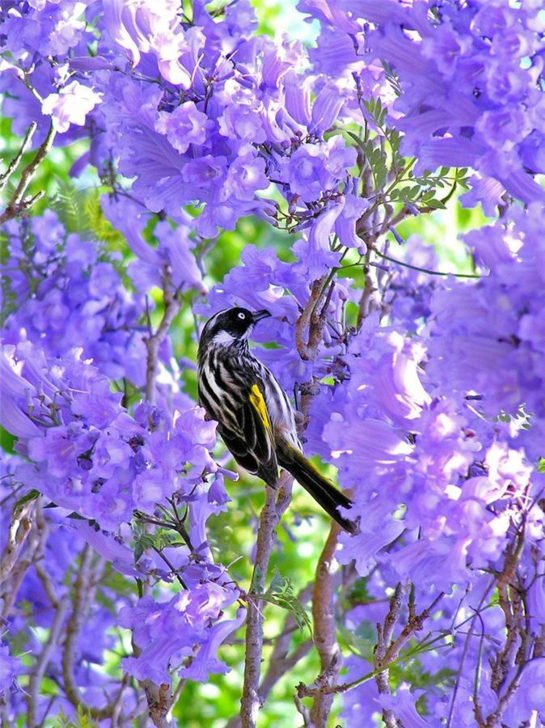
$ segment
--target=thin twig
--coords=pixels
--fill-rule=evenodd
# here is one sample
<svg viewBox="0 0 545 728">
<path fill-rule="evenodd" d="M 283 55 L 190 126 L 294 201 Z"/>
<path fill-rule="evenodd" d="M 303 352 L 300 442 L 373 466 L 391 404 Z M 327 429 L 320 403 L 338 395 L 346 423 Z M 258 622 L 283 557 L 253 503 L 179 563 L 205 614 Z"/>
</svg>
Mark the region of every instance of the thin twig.
<svg viewBox="0 0 545 728">
<path fill-rule="evenodd" d="M 266 486 L 266 502 L 261 513 L 256 546 L 256 557 L 252 579 L 251 589 L 247 596 L 248 608 L 246 626 L 246 642 L 243 690 L 241 700 L 241 720 L 243 728 L 255 728 L 258 712 L 261 706 L 261 697 L 259 693 L 263 639 L 263 615 L 259 596 L 264 591 L 270 558 L 275 542 L 275 530 L 291 499 L 291 488 L 292 478 L 287 472 L 283 472 L 275 489 Z"/>
<path fill-rule="evenodd" d="M 44 190 L 40 191 L 32 197 L 24 199 L 24 196 L 40 165 L 53 145 L 56 134 L 57 133 L 52 122 L 43 144 L 39 147 L 35 156 L 23 170 L 21 174 L 21 178 L 4 211 L 0 216 L 0 226 L 11 219 L 15 218 L 27 211 L 44 194 Z"/>
<path fill-rule="evenodd" d="M 321 672 L 314 684 L 322 686 L 336 684 L 342 664 L 342 656 L 337 640 L 335 616 L 335 597 L 341 572 L 338 564 L 335 559 L 338 538 L 341 528 L 336 522 L 332 522 L 331 528 L 317 565 L 314 584 L 312 610 L 314 625 L 315 643 L 320 659 Z M 314 699 L 310 714 L 312 725 L 318 728 L 325 728 L 330 711 L 333 703 L 334 695 L 330 693 L 319 692 Z"/>
<path fill-rule="evenodd" d="M 450 276 L 460 278 L 480 279 L 484 277 L 477 274 L 467 274 L 436 271 L 416 266 L 394 258 L 381 252 L 376 247 L 372 250 L 380 257 L 403 267 L 430 275 L 441 276 Z"/>
<path fill-rule="evenodd" d="M 492 579 L 482 594 L 482 595 L 474 614 L 471 618 L 470 626 L 465 640 L 454 686 L 450 703 L 449 712 L 447 719 L 447 728 L 451 727 L 454 714 L 454 710 L 461 677 L 463 673 L 464 665 L 468 652 L 476 621 L 477 614 L 482 608 L 487 598 L 488 594 L 494 583 Z"/>
<path fill-rule="evenodd" d="M 39 692 L 42 680 L 53 653 L 60 641 L 61 633 L 69 605 L 69 600 L 67 594 L 57 599 L 57 595 L 52 595 L 54 600 L 50 602 L 55 611 L 55 615 L 49 633 L 48 638 L 41 651 L 36 663 L 31 670 L 28 688 L 27 703 L 28 708 L 27 723 L 29 728 L 33 728 L 36 724 L 38 704 Z"/>
<path fill-rule="evenodd" d="M 392 661 L 389 654 L 389 650 L 392 643 L 393 633 L 399 619 L 405 595 L 409 589 L 409 584 L 405 585 L 398 583 L 392 596 L 389 603 L 389 610 L 386 616 L 383 625 L 377 622 L 377 641 L 374 652 L 374 663 L 375 669 L 379 670 L 375 678 L 379 694 L 391 694 L 389 682 L 389 672 L 386 666 Z M 382 713 L 382 717 L 387 728 L 397 728 L 398 723 L 393 710 L 384 708 Z"/>
<path fill-rule="evenodd" d="M 89 605 L 93 601 L 97 583 L 92 570 L 93 550 L 86 544 L 81 553 L 81 560 L 74 584 L 72 598 L 72 610 L 65 631 L 65 639 L 62 654 L 62 670 L 64 691 L 67 699 L 77 708 L 88 714 L 94 720 L 101 721 L 111 717 L 114 711 L 115 699 L 107 704 L 104 708 L 98 709 L 84 703 L 74 676 L 77 645 L 77 640 L 84 623 Z"/>
<path fill-rule="evenodd" d="M 36 506 L 36 501 L 30 501 L 18 508 L 14 509 L 13 518 L 9 528 L 8 535 L 7 544 L 0 560 L 0 585 L 8 579 L 22 551 L 33 524 Z"/>
<path fill-rule="evenodd" d="M 262 705 L 278 681 L 283 677 L 302 659 L 306 656 L 313 646 L 312 640 L 308 639 L 301 643 L 289 655 L 289 648 L 293 633 L 298 628 L 292 615 L 288 611 L 281 633 L 270 641 L 273 647 L 268 663 L 267 670 L 261 681 L 259 688 L 259 697 Z M 309 599 L 312 589 L 312 585 L 307 585 L 297 596 L 298 602 L 305 603 Z M 242 725 L 240 715 L 236 715 L 230 719 L 225 728 L 238 728 Z M 270 640 L 263 640 L 267 644 Z"/>
<path fill-rule="evenodd" d="M 34 120 L 30 125 L 26 133 L 22 143 L 18 151 L 9 164 L 5 172 L 0 175 L 0 191 L 4 188 L 9 181 L 11 176 L 18 167 L 24 154 L 26 153 L 31 143 L 33 137 L 37 128 L 37 124 Z"/>
<path fill-rule="evenodd" d="M 181 302 L 179 297 L 180 289 L 174 289 L 172 284 L 170 272 L 165 265 L 163 272 L 163 292 L 164 310 L 162 319 L 155 333 L 151 333 L 144 340 L 147 350 L 147 360 L 146 383 L 145 398 L 150 404 L 154 404 L 155 400 L 155 391 L 158 366 L 159 349 L 161 344 L 165 339 L 169 329 L 173 321 L 180 309 Z"/>
</svg>

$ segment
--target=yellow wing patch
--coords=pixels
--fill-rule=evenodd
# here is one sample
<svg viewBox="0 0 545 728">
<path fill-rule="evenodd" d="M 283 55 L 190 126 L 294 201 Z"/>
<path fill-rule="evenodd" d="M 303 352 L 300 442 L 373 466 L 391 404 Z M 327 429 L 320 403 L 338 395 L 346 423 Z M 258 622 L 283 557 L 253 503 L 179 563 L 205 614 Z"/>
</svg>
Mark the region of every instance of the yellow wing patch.
<svg viewBox="0 0 545 728">
<path fill-rule="evenodd" d="M 262 394 L 257 384 L 251 386 L 250 395 L 250 401 L 254 408 L 257 412 L 266 430 L 270 431 L 271 429 L 266 403 Z"/>
</svg>

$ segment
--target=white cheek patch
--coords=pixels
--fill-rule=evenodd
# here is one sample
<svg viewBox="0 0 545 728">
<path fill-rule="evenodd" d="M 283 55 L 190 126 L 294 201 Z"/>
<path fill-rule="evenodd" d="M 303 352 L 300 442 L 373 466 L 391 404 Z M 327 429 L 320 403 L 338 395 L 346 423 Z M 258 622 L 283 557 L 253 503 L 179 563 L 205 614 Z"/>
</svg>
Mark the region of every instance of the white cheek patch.
<svg viewBox="0 0 545 728">
<path fill-rule="evenodd" d="M 248 339 L 250 335 L 253 330 L 254 326 L 253 324 L 250 324 L 247 329 L 244 333 L 240 338 L 243 339 Z"/>
<path fill-rule="evenodd" d="M 229 345 L 235 341 L 235 337 L 234 337 L 226 331 L 222 330 L 212 338 L 212 344 L 217 345 L 222 345 L 224 346 Z"/>
</svg>

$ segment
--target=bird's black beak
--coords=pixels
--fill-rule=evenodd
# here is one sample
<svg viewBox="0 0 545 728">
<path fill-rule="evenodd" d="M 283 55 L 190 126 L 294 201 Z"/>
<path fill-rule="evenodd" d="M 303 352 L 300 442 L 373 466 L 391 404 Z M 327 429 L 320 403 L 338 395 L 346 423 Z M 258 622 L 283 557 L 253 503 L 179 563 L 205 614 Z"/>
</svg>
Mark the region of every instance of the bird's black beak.
<svg viewBox="0 0 545 728">
<path fill-rule="evenodd" d="M 256 323 L 263 319 L 271 316 L 270 312 L 266 310 L 262 310 L 255 312 L 252 315 L 254 324 L 255 323 Z"/>
</svg>

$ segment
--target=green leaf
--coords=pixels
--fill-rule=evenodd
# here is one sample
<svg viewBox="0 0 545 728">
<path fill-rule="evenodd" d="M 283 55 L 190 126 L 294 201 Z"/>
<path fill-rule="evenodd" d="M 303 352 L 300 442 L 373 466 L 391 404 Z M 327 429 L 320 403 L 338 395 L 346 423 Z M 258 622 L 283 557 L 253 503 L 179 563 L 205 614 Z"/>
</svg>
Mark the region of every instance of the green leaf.
<svg viewBox="0 0 545 728">
<path fill-rule="evenodd" d="M 56 177 L 57 189 L 56 193 L 50 202 L 50 205 L 57 215 L 68 233 L 72 233 L 76 232 L 84 238 L 88 236 L 89 228 L 89 223 L 85 209 L 85 203 L 86 193 L 76 188 L 71 182 L 64 178 Z"/>
<path fill-rule="evenodd" d="M 435 199 L 434 199 L 427 201 L 426 206 L 430 207 L 433 209 L 446 209 L 446 207 L 444 203 L 439 200 Z"/>
<path fill-rule="evenodd" d="M 276 567 L 269 588 L 269 589 L 261 595 L 261 599 L 288 611 L 291 615 L 301 632 L 304 632 L 305 627 L 308 628 L 310 634 L 312 634 L 312 626 L 310 618 L 306 611 L 293 592 L 292 585 L 289 579 L 283 577 Z"/>
<path fill-rule="evenodd" d="M 365 142 L 361 139 L 354 133 L 349 130 L 345 130 L 346 134 L 351 138 L 362 151 L 365 156 L 367 153 L 367 146 Z"/>
<path fill-rule="evenodd" d="M 18 508 L 25 503 L 36 499 L 42 494 L 38 491 L 33 489 L 23 496 L 18 500 L 17 500 L 15 504 L 15 508 Z"/>
</svg>

